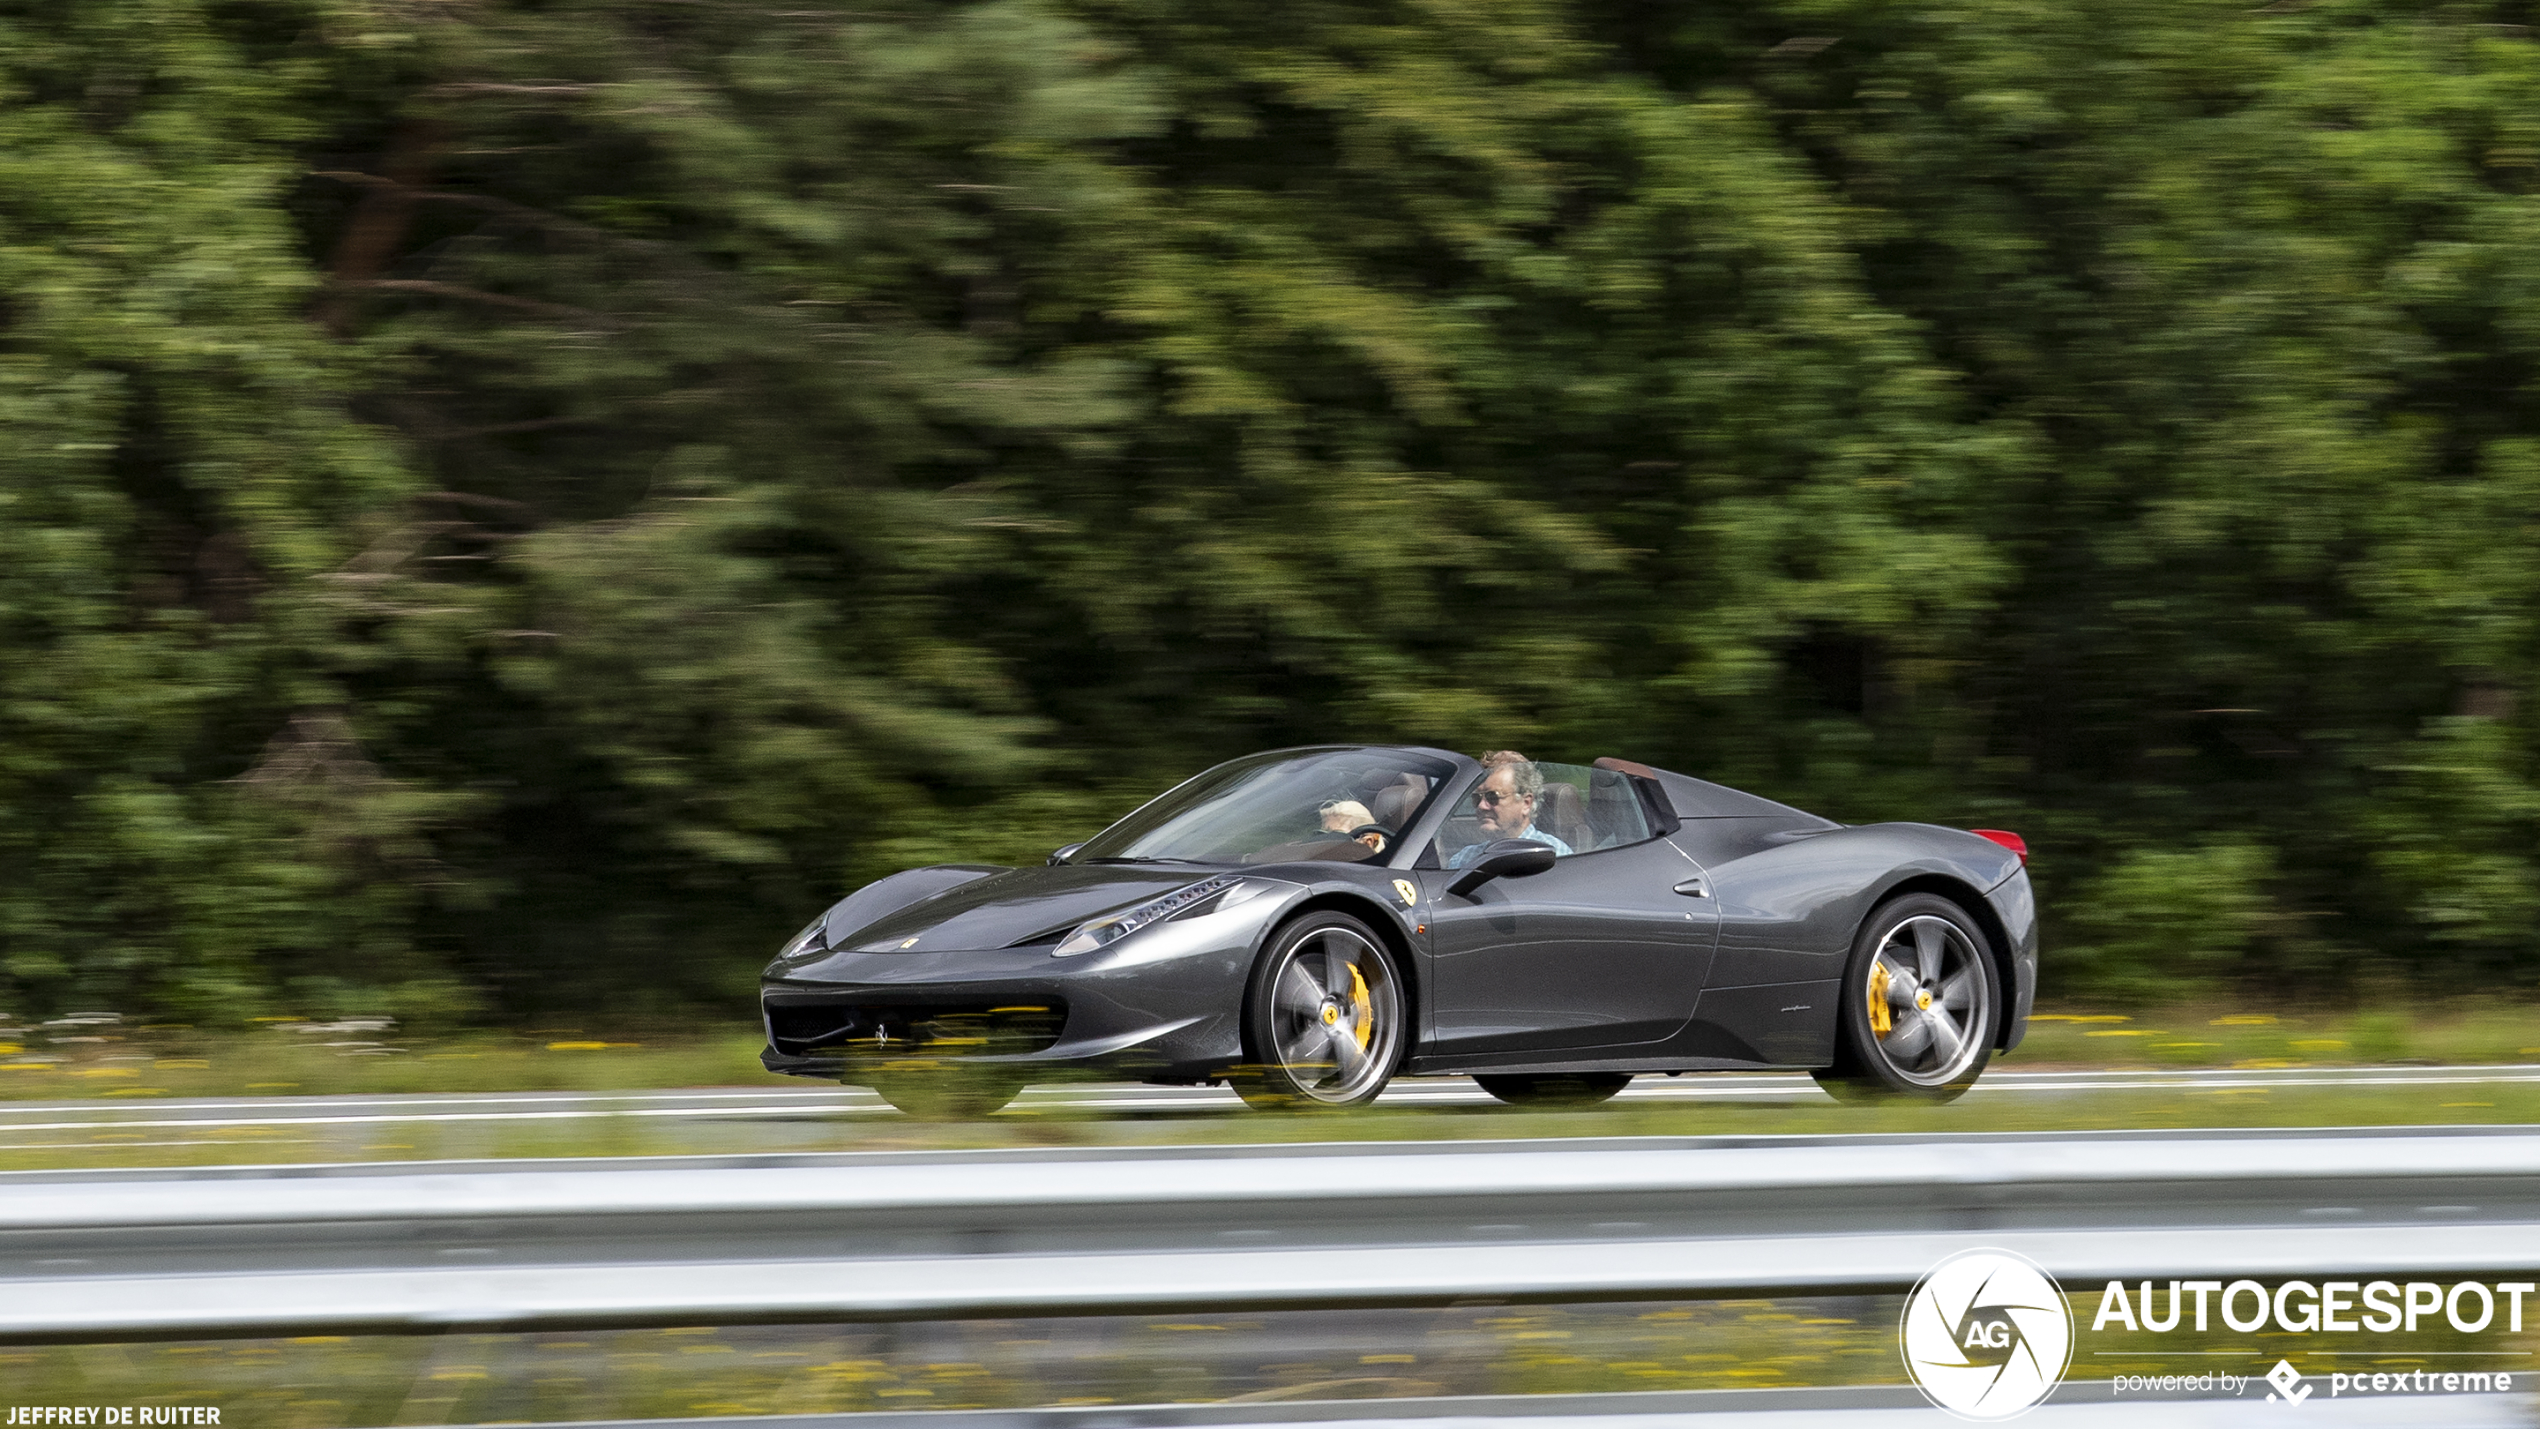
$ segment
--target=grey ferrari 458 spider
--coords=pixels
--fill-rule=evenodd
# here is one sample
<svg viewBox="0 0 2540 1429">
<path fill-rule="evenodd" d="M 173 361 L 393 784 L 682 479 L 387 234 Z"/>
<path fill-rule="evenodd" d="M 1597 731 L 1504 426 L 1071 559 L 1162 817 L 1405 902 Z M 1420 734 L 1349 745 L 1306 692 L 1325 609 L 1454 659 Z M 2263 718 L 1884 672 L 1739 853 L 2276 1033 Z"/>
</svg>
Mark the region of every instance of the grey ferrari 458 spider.
<svg viewBox="0 0 2540 1429">
<path fill-rule="evenodd" d="M 935 865 L 882 878 L 834 904 L 784 948 L 762 977 L 769 1070 L 874 1087 L 900 1108 L 932 1115 L 993 1110 L 1030 1082 L 1091 1074 L 1167 1083 L 1229 1082 L 1259 1106 L 1351 1105 L 1370 1101 L 1396 1076 L 1468 1075 L 1510 1103 L 1593 1102 L 1639 1074 L 1805 1067 L 1836 1093 L 1951 1098 L 2021 1038 L 2035 991 L 2038 937 L 2023 844 L 2015 835 L 1908 823 L 1847 826 L 1723 786 L 1613 758 L 1573 765 L 1409 747 L 1331 746 L 1258 753 L 1199 773 L 1039 867 Z"/>
</svg>

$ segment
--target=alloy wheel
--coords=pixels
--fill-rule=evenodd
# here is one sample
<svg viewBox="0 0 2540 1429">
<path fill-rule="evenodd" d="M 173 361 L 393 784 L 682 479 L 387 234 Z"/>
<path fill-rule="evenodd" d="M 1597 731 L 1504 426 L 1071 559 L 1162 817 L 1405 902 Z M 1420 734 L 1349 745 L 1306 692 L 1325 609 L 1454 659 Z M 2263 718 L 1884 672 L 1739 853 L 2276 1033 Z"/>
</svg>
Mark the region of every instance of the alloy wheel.
<svg viewBox="0 0 2540 1429">
<path fill-rule="evenodd" d="M 1268 981 L 1262 1056 L 1273 1062 L 1286 1091 L 1313 1102 L 1344 1106 L 1372 1099 L 1389 1077 L 1399 1049 L 1403 1023 L 1401 993 L 1388 960 L 1369 939 L 1350 926 L 1334 924 L 1312 929 L 1283 948 Z"/>
<path fill-rule="evenodd" d="M 1985 1054 L 1985 1038 L 1992 1025 L 1990 1001 L 1993 984 L 1978 960 L 1984 955 L 1958 926 L 1944 918 L 1927 914 L 1906 918 L 1889 931 L 1869 962 L 1863 993 L 1877 1053 L 1898 1078 L 1918 1086 L 1943 1087 L 1957 1080 Z"/>
</svg>

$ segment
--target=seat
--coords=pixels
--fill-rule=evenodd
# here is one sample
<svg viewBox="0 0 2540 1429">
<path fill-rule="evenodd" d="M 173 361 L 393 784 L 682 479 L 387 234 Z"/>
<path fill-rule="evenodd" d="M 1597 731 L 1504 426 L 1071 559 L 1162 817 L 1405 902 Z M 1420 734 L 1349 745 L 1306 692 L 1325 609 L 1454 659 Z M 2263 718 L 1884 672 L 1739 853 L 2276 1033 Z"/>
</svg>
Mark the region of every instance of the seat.
<svg viewBox="0 0 2540 1429">
<path fill-rule="evenodd" d="M 1648 821 L 1636 793 L 1625 778 L 1602 770 L 1592 778 L 1587 803 L 1587 819 L 1596 848 L 1614 847 L 1642 841 L 1649 836 Z"/>
<path fill-rule="evenodd" d="M 1575 787 L 1565 782 L 1546 782 L 1536 823 L 1575 851 L 1592 850 L 1598 846 L 1579 792 Z"/>
<path fill-rule="evenodd" d="M 1430 848 L 1438 862 L 1437 866 L 1443 866 L 1463 849 L 1481 842 L 1478 821 L 1468 814 L 1460 814 L 1447 819 Z"/>
<path fill-rule="evenodd" d="M 1398 780 L 1375 791 L 1367 800 L 1374 823 L 1399 833 L 1404 829 L 1409 818 L 1425 799 L 1428 791 L 1428 781 L 1420 775 L 1405 774 Z"/>
</svg>

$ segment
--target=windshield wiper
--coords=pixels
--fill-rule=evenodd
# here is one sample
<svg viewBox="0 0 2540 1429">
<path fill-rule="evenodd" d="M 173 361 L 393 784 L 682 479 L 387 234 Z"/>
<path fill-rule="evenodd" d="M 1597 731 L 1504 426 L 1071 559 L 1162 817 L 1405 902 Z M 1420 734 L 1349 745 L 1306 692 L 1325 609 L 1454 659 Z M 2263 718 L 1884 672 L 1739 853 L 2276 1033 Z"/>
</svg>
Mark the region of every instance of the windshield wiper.
<svg viewBox="0 0 2540 1429">
<path fill-rule="evenodd" d="M 1083 859 L 1077 861 L 1088 864 L 1155 864 L 1196 862 L 1196 860 L 1181 858 L 1165 858 L 1138 856 L 1110 856 Z"/>
</svg>

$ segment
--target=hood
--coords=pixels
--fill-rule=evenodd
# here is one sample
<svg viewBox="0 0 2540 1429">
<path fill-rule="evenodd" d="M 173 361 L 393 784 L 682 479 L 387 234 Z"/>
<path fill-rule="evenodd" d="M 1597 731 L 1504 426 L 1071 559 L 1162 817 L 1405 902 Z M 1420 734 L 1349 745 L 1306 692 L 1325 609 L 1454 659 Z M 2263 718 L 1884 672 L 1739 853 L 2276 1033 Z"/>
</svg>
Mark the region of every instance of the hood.
<svg viewBox="0 0 2540 1429">
<path fill-rule="evenodd" d="M 855 951 L 878 942 L 916 941 L 909 946 L 872 949 L 921 953 L 943 950 L 985 950 L 1061 936 L 1085 920 L 1137 904 L 1227 870 L 1199 864 L 1075 865 L 1018 868 L 967 882 L 897 910 L 862 928 L 828 928 L 828 943 L 834 951 Z"/>
</svg>

